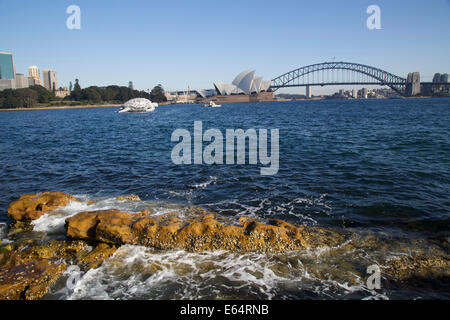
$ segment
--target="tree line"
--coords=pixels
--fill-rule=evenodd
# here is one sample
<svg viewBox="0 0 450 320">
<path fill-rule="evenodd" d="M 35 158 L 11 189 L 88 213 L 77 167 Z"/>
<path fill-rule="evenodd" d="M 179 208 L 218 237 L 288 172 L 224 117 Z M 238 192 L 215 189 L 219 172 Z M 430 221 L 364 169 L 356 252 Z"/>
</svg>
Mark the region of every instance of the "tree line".
<svg viewBox="0 0 450 320">
<path fill-rule="evenodd" d="M 69 96 L 62 98 L 56 97 L 54 92 L 48 90 L 41 86 L 37 85 L 21 89 L 7 89 L 0 92 L 0 108 L 31 108 L 39 106 L 59 106 L 68 105 L 70 106 L 88 104 L 103 104 L 107 103 L 118 104 L 123 103 L 134 98 L 145 98 L 157 103 L 167 101 L 162 85 L 155 86 L 150 92 L 135 90 L 129 87 L 113 85 L 105 87 L 92 86 L 82 89 L 79 83 L 78 79 L 76 79 L 74 87 Z"/>
</svg>

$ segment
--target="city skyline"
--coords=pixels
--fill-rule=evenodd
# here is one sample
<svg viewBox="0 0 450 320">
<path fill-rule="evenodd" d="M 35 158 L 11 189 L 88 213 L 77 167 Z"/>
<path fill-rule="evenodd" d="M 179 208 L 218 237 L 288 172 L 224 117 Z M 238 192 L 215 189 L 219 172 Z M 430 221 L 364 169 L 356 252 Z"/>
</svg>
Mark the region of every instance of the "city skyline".
<svg viewBox="0 0 450 320">
<path fill-rule="evenodd" d="M 450 62 L 447 56 L 450 45 L 438 31 L 447 29 L 450 24 L 447 18 L 450 8 L 449 2 L 444 0 L 431 3 L 424 1 L 348 1 L 345 6 L 329 1 L 318 3 L 283 1 L 276 6 L 264 1 L 249 1 L 236 7 L 232 4 L 218 8 L 217 4 L 201 1 L 188 3 L 173 1 L 169 3 L 116 3 L 77 1 L 63 1 L 50 5 L 26 1 L 0 4 L 1 11 L 10 12 L 0 23 L 3 30 L 19 17 L 22 22 L 13 33 L 5 33 L 0 50 L 14 53 L 16 72 L 25 74 L 29 66 L 45 66 L 57 70 L 60 86 L 66 86 L 77 77 L 82 86 L 116 84 L 125 85 L 132 80 L 136 89 L 147 90 L 160 82 L 167 91 L 181 90 L 189 86 L 193 89 L 211 89 L 214 82 L 227 81 L 243 69 L 257 69 L 266 80 L 298 67 L 325 61 L 349 61 L 370 64 L 406 78 L 409 72 L 420 72 L 422 81 L 431 81 L 435 73 L 450 72 Z M 382 30 L 369 30 L 366 26 L 366 8 L 373 3 L 381 7 Z M 68 16 L 66 9 L 71 3 L 81 7 L 81 30 L 68 30 L 65 23 Z M 312 94 L 336 92 L 335 87 L 321 88 L 313 87 Z M 36 14 L 44 17 L 37 30 L 31 16 Z M 287 90 L 293 93 L 303 93 L 305 88 Z M 124 17 L 132 23 L 119 23 Z M 143 10 L 135 10 L 136 5 Z M 325 12 L 323 6 L 329 7 Z"/>
<path fill-rule="evenodd" d="M 0 52 L 0 91 L 7 89 L 22 89 L 37 85 L 42 86 L 48 90 L 56 92 L 59 88 L 58 86 L 57 73 L 55 70 L 49 69 L 44 69 L 42 72 L 42 82 L 41 80 L 39 67 L 35 66 L 31 66 L 27 68 L 28 73 L 17 73 L 14 60 L 14 54 L 11 52 Z"/>
</svg>

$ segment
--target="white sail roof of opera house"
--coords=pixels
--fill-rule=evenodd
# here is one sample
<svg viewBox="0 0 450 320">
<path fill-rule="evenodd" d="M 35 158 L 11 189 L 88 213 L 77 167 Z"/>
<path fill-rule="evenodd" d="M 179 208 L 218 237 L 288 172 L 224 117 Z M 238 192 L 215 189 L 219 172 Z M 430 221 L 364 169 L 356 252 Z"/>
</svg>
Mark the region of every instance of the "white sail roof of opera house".
<svg viewBox="0 0 450 320">
<path fill-rule="evenodd" d="M 239 85 L 243 78 L 249 74 L 249 73 L 253 71 L 250 70 L 246 70 L 237 75 L 235 79 L 233 80 L 232 84 L 236 85 L 234 86 L 239 86 Z"/>
<path fill-rule="evenodd" d="M 260 92 L 261 85 L 263 78 L 261 77 L 256 77 L 258 78 L 254 78 L 251 90 L 253 91 L 251 92 Z"/>
<path fill-rule="evenodd" d="M 220 95 L 245 94 L 259 93 L 261 92 L 268 91 L 271 85 L 271 81 L 269 80 L 264 81 L 262 77 L 255 77 L 255 70 L 245 70 L 237 75 L 231 84 L 224 82 L 215 82 L 214 86 Z"/>
<path fill-rule="evenodd" d="M 236 86 L 235 85 L 223 82 L 215 82 L 214 85 L 216 89 L 219 93 L 221 95 L 226 95 L 239 94 L 244 92 L 241 90 Z"/>
<path fill-rule="evenodd" d="M 271 80 L 263 80 L 261 83 L 260 92 L 264 91 L 268 91 L 270 89 L 271 85 Z"/>
<path fill-rule="evenodd" d="M 239 88 L 245 92 L 246 94 L 250 94 L 251 93 L 252 85 L 253 84 L 255 71 L 251 71 L 245 75 L 239 83 L 238 88 Z"/>
</svg>

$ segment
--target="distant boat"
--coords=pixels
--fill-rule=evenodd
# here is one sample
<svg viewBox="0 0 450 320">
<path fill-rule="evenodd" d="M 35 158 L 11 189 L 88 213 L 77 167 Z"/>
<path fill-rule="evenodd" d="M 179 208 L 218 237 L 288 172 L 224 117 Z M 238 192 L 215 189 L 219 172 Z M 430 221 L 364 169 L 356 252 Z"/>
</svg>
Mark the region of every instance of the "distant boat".
<svg viewBox="0 0 450 320">
<path fill-rule="evenodd" d="M 223 106 L 221 105 L 216 104 L 212 101 L 211 101 L 207 104 L 204 104 L 203 107 L 208 107 L 215 108 Z"/>
<path fill-rule="evenodd" d="M 116 111 L 119 113 L 123 113 L 127 112 L 132 113 L 141 113 L 154 112 L 158 106 L 158 104 L 157 103 L 153 103 L 149 100 L 144 98 L 136 98 L 128 101 L 122 105 L 120 110 Z"/>
</svg>

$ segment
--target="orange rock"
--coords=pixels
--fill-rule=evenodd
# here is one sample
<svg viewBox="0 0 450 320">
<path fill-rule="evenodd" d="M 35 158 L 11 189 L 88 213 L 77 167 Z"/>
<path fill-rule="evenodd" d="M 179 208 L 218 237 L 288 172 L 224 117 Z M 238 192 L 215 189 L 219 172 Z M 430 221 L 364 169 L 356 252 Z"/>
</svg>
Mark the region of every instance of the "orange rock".
<svg viewBox="0 0 450 320">
<path fill-rule="evenodd" d="M 155 219 L 146 217 L 148 218 L 142 218 L 138 220 L 133 224 L 132 228 L 137 232 L 144 232 L 144 230 L 150 226 L 151 226 L 157 223 L 156 222 Z"/>
<path fill-rule="evenodd" d="M 86 240 L 94 240 L 104 242 L 121 244 L 124 243 L 132 243 L 130 226 L 139 218 L 145 216 L 146 212 L 145 211 L 135 214 L 122 212 L 116 209 L 112 209 L 108 210 L 103 210 L 87 212 L 82 212 L 65 220 L 66 222 L 67 235 L 72 238 Z"/>
<path fill-rule="evenodd" d="M 26 194 L 22 196 L 17 200 L 9 204 L 8 215 L 13 219 L 17 221 L 28 221 L 35 220 L 41 217 L 45 212 L 50 211 L 69 204 L 71 201 L 75 201 L 77 199 L 71 195 L 61 192 L 42 192 L 44 193 L 30 194 Z"/>
<path fill-rule="evenodd" d="M 133 195 L 123 196 L 119 196 L 118 195 L 117 200 L 121 200 L 136 201 L 141 201 L 141 200 L 138 195 L 132 194 Z"/>
<path fill-rule="evenodd" d="M 57 280 L 62 274 L 66 267 L 66 264 L 77 264 L 84 270 L 98 267 L 118 249 L 114 246 L 103 243 L 98 244 L 92 251 L 87 243 L 81 240 L 69 241 L 62 241 L 52 240 L 47 243 L 31 240 L 19 241 L 0 247 L 0 300 L 35 299 L 43 298 L 47 294 L 49 289 Z"/>
<path fill-rule="evenodd" d="M 87 269 L 96 268 L 102 264 L 104 260 L 105 260 L 114 254 L 114 252 L 118 249 L 114 246 L 111 246 L 107 244 L 101 243 L 100 243 L 90 252 L 84 256 L 79 259 L 79 262 L 84 269 Z"/>
<path fill-rule="evenodd" d="M 331 246 L 343 242 L 343 237 L 334 231 L 317 228 L 307 228 L 303 226 L 297 226 L 281 220 L 270 220 L 268 224 L 250 220 L 241 221 L 244 226 L 225 225 L 217 221 L 212 214 L 205 213 L 184 223 L 172 213 L 155 218 L 147 217 L 144 212 L 136 214 L 121 212 L 117 210 L 81 212 L 66 220 L 67 233 L 68 237 L 114 244 L 129 244 L 142 245 L 162 249 L 184 249 L 190 251 L 215 250 L 254 251 L 273 252 L 281 252 L 321 246 Z"/>
<path fill-rule="evenodd" d="M 126 223 L 129 220 L 125 219 L 122 225 L 117 218 L 116 219 L 103 221 L 98 224 L 96 228 L 96 235 L 95 240 L 107 243 L 116 244 L 120 244 L 118 245 L 129 243 L 133 243 L 131 227 Z"/>
<path fill-rule="evenodd" d="M 47 294 L 50 287 L 60 276 L 66 268 L 65 264 L 58 262 L 45 259 L 20 264 L 8 269 L 0 269 L 0 300 L 18 300 L 20 299 L 33 300 L 41 298 Z"/>
<path fill-rule="evenodd" d="M 67 219 L 66 218 L 67 234 L 68 236 L 77 239 L 82 239 L 89 240 L 95 238 L 95 229 L 99 222 L 96 214 L 92 214 L 89 212 L 83 212 Z"/>
</svg>

